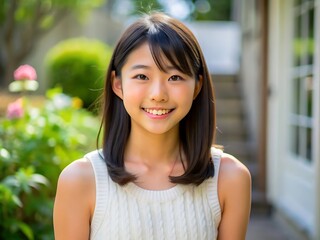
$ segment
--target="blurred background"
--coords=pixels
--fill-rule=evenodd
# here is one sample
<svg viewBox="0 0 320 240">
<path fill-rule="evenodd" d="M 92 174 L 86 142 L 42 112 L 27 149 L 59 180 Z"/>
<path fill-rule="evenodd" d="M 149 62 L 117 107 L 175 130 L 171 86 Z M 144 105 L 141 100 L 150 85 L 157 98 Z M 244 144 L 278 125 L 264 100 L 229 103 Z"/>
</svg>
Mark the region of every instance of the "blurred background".
<svg viewBox="0 0 320 240">
<path fill-rule="evenodd" d="M 194 32 L 200 43 L 212 76 L 216 94 L 217 114 L 217 130 L 216 143 L 224 146 L 225 151 L 234 155 L 249 168 L 253 180 L 252 211 L 247 239 L 320 239 L 320 35 L 320 0 L 90 0 L 0 0 L 0 239 L 53 239 L 52 226 L 52 209 L 57 178 L 61 170 L 73 160 L 96 147 L 96 137 L 99 125 L 96 100 L 102 92 L 104 76 L 114 46 L 122 31 L 140 15 L 154 10 L 161 11 L 181 20 Z"/>
</svg>

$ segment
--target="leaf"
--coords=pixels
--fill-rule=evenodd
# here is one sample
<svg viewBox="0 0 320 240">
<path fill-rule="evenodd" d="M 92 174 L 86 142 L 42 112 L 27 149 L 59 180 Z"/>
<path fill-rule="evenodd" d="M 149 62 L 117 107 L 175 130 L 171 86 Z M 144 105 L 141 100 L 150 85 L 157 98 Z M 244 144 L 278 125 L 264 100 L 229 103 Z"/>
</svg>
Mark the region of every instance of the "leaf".
<svg viewBox="0 0 320 240">
<path fill-rule="evenodd" d="M 54 21 L 54 17 L 51 15 L 46 15 L 48 16 L 44 16 L 44 17 L 40 23 L 40 28 L 45 29 L 47 29 L 51 27 L 52 25 L 53 27 Z"/>
<path fill-rule="evenodd" d="M 53 99 L 55 95 L 56 96 L 57 94 L 61 94 L 62 92 L 62 88 L 60 87 L 54 87 L 56 88 L 52 88 L 48 90 L 47 89 L 46 95 L 49 99 Z"/>
<path fill-rule="evenodd" d="M 33 102 L 33 98 L 29 98 L 25 105 L 28 110 L 23 118 L 18 121 L 8 121 L 4 119 L 0 119 L 0 168 L 1 174 L 0 187 L 0 239 L 47 239 L 45 236 L 53 236 L 52 229 L 52 211 L 55 192 L 58 177 L 62 169 L 72 161 L 95 147 L 96 134 L 99 126 L 99 119 L 91 113 L 84 109 L 78 110 L 71 107 L 60 109 L 49 106 L 53 104 L 53 99 L 56 94 L 61 95 L 62 89 L 54 89 L 51 93 L 52 97 L 44 102 Z M 1 235 L 3 233 L 8 233 L 8 235 Z M 9 218 L 13 220 L 10 223 Z"/>
<path fill-rule="evenodd" d="M 1 161 L 7 161 L 5 162 L 9 161 L 10 157 L 10 154 L 8 150 L 4 148 L 1 148 L 0 151 L 0 157 Z"/>
<path fill-rule="evenodd" d="M 12 199 L 15 204 L 20 207 L 23 207 L 23 204 L 18 196 L 14 195 L 12 195 Z"/>
<path fill-rule="evenodd" d="M 7 176 L 2 182 L 5 186 L 13 188 L 11 187 L 18 187 L 20 186 L 19 182 L 15 176 L 9 175 L 11 176 Z"/>
<path fill-rule="evenodd" d="M 16 223 L 18 224 L 17 225 L 18 227 L 25 236 L 30 240 L 34 240 L 34 235 L 32 230 L 30 226 L 20 221 Z"/>
<path fill-rule="evenodd" d="M 9 210 L 15 208 L 15 206 L 22 207 L 23 205 L 21 201 L 18 196 L 13 193 L 12 189 L 11 189 L 7 186 L 1 183 L 0 184 L 0 206 L 6 206 L 5 209 L 6 213 L 7 212 L 11 211 Z M 0 212 L 0 217 L 1 215 L 1 210 Z"/>
<path fill-rule="evenodd" d="M 23 90 L 23 85 L 21 81 L 14 81 L 10 83 L 9 86 L 9 91 L 12 92 L 18 92 Z"/>
<path fill-rule="evenodd" d="M 24 84 L 25 90 L 30 91 L 36 91 L 38 89 L 39 85 L 39 83 L 37 81 L 33 80 L 28 80 L 27 82 L 26 80 Z"/>
<path fill-rule="evenodd" d="M 32 181 L 32 182 L 45 185 L 48 185 L 49 183 L 48 179 L 43 176 L 44 175 L 38 174 L 33 174 L 31 179 Z"/>
</svg>

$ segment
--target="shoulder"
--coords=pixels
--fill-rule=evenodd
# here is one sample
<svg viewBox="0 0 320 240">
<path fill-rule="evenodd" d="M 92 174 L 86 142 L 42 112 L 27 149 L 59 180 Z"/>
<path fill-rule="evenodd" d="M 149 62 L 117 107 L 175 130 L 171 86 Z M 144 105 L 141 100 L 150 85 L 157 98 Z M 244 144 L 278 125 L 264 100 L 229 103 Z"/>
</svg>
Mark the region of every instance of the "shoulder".
<svg viewBox="0 0 320 240">
<path fill-rule="evenodd" d="M 235 157 L 231 155 L 226 153 L 222 153 L 221 156 L 220 170 L 220 174 L 228 179 L 231 177 L 231 180 L 237 178 L 235 179 L 240 180 L 243 178 L 248 179 L 246 178 L 250 178 L 250 173 L 247 167 Z"/>
<path fill-rule="evenodd" d="M 221 157 L 220 169 L 218 179 L 218 195 L 222 214 L 219 226 L 219 239 L 245 239 L 246 232 L 249 220 L 251 205 L 251 176 L 249 171 L 246 166 L 237 159 L 231 155 L 223 153 Z"/>
<path fill-rule="evenodd" d="M 247 167 L 242 163 L 238 159 L 231 155 L 226 153 L 222 153 L 221 158 L 219 174 L 218 185 L 220 200 L 222 204 L 222 207 L 232 193 L 241 192 L 244 194 L 250 195 L 251 189 L 251 175 Z M 237 191 L 234 190 L 237 189 Z"/>
<path fill-rule="evenodd" d="M 92 218 L 95 205 L 95 184 L 94 173 L 90 162 L 85 159 L 80 159 L 73 162 L 64 169 L 59 176 L 54 206 L 54 225 L 55 239 L 88 239 L 89 233 L 89 223 Z"/>
<path fill-rule="evenodd" d="M 81 199 L 82 203 L 88 207 L 88 208 L 92 209 L 94 204 L 95 198 L 94 200 L 95 192 L 95 178 L 93 169 L 91 163 L 86 159 L 78 159 L 73 162 L 63 169 L 60 175 L 58 180 L 57 193 L 57 197 L 60 197 L 60 199 L 73 201 L 72 200 L 77 198 L 77 201 Z"/>
<path fill-rule="evenodd" d="M 80 159 L 76 160 L 70 164 L 65 168 L 64 168 L 59 177 L 58 183 L 62 183 L 67 185 L 71 184 L 80 187 L 84 187 L 94 180 L 94 174 L 93 169 L 91 163 L 87 159 L 83 158 L 84 159 Z"/>
</svg>

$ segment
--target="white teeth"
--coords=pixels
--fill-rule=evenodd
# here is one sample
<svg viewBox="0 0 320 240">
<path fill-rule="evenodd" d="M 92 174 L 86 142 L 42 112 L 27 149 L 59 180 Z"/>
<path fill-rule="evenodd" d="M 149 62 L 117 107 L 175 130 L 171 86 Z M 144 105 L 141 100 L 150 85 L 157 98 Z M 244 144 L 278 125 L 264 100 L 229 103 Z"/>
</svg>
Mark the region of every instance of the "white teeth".
<svg viewBox="0 0 320 240">
<path fill-rule="evenodd" d="M 158 110 L 154 109 L 147 109 L 146 107 L 145 111 L 154 115 L 161 115 L 166 114 L 170 112 L 170 110 L 166 109 L 162 109 Z"/>
</svg>

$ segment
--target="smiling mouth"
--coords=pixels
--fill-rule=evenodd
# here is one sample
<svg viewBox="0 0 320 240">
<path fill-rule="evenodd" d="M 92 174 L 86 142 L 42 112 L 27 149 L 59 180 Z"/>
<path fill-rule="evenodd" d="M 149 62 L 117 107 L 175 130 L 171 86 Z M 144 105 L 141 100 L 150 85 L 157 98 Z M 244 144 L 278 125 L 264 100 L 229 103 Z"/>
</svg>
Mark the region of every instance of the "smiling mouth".
<svg viewBox="0 0 320 240">
<path fill-rule="evenodd" d="M 159 115 L 163 115 L 167 114 L 173 110 L 174 109 L 153 109 L 143 108 L 144 111 L 151 114 L 161 116 Z"/>
</svg>

